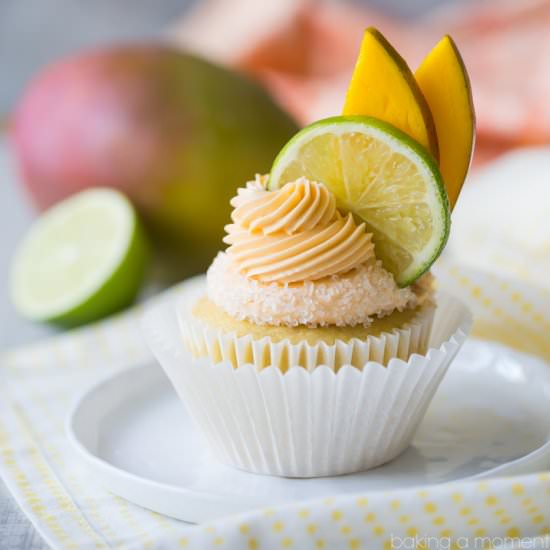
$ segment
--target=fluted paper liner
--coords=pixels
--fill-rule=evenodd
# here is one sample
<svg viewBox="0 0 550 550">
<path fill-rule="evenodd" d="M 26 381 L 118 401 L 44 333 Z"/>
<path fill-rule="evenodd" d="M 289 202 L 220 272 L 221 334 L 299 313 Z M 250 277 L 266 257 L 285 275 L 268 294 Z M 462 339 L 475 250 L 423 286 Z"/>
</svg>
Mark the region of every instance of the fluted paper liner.
<svg viewBox="0 0 550 550">
<path fill-rule="evenodd" d="M 177 315 L 185 346 L 195 358 L 208 356 L 213 363 L 228 361 L 236 368 L 252 363 L 258 371 L 273 365 L 284 371 L 295 366 L 299 366 L 311 370 L 322 364 L 336 371 L 342 366 L 349 365 L 361 368 L 370 360 L 386 365 L 392 357 L 397 357 L 406 360 L 414 353 L 424 354 L 427 350 L 434 316 L 434 307 L 429 304 L 423 306 L 410 322 L 401 327 L 362 339 L 353 338 L 346 342 L 337 339 L 332 345 L 321 341 L 311 345 L 305 340 L 293 344 L 287 339 L 274 341 L 268 336 L 260 339 L 250 336 L 239 336 L 234 332 L 228 332 L 211 326 L 191 314 L 201 287 L 197 286 L 195 291 L 184 292 L 177 302 Z"/>
<path fill-rule="evenodd" d="M 252 363 L 241 362 L 237 369 L 229 359 L 214 363 L 207 357 L 195 358 L 184 349 L 182 334 L 178 330 L 174 304 L 166 304 L 146 313 L 143 325 L 147 340 L 217 459 L 227 464 L 251 472 L 292 477 L 311 477 L 344 474 L 368 469 L 384 463 L 397 456 L 409 445 L 414 433 L 449 365 L 464 341 L 471 325 L 471 316 L 466 307 L 450 296 L 439 295 L 429 349 L 425 355 L 413 354 L 406 361 L 397 357 L 390 359 L 386 365 L 370 360 L 360 369 L 350 365 L 342 365 L 337 371 L 329 366 L 319 365 L 311 369 L 294 366 L 283 372 L 280 368 L 271 366 L 259 369 Z"/>
<path fill-rule="evenodd" d="M 255 339 L 251 336 L 238 336 L 234 333 L 212 328 L 203 322 L 192 318 L 180 302 L 178 309 L 178 317 L 185 346 L 196 359 L 207 355 L 213 363 L 228 361 L 237 369 L 251 363 L 258 370 L 272 366 L 276 366 L 284 372 L 296 365 L 311 370 L 323 365 L 335 371 L 347 364 L 361 369 L 370 360 L 386 365 L 391 358 L 396 357 L 406 360 L 414 353 L 424 354 L 427 350 L 434 314 L 434 306 L 425 306 L 412 321 L 402 328 L 396 328 L 391 331 L 383 332 L 377 336 L 370 335 L 364 340 L 353 338 L 346 342 L 337 339 L 333 345 L 320 341 L 314 345 L 304 341 L 292 343 L 287 339 L 274 341 L 269 337 Z"/>
</svg>

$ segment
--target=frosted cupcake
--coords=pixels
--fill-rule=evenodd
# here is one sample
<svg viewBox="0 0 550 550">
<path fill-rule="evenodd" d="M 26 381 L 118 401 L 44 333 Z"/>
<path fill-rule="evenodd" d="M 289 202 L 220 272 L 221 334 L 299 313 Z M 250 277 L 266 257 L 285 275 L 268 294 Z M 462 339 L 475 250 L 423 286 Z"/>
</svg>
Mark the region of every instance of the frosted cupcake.
<svg viewBox="0 0 550 550">
<path fill-rule="evenodd" d="M 406 448 L 452 358 L 464 340 L 471 319 L 463 306 L 448 297 L 436 305 L 432 277 L 428 272 L 411 285 L 401 289 L 376 256 L 371 233 L 349 213 L 337 209 L 334 195 L 322 184 L 301 178 L 275 191 L 266 190 L 266 177 L 257 177 L 233 198 L 232 224 L 226 226 L 228 250 L 219 253 L 208 270 L 205 295 L 196 290 L 184 294 L 176 306 L 184 343 L 192 358 L 187 365 L 180 364 L 178 372 L 168 372 L 218 459 L 228 464 L 257 473 L 297 477 L 336 475 L 367 469 L 391 460 Z M 439 336 L 430 340 L 436 308 L 440 317 Z"/>
<path fill-rule="evenodd" d="M 218 254 L 207 274 L 207 295 L 193 304 L 191 317 L 181 316 L 186 345 L 196 357 L 207 356 L 214 362 L 228 359 L 235 368 L 251 361 L 258 369 L 274 365 L 284 371 L 296 365 L 311 369 L 321 364 L 336 370 L 347 363 L 360 368 L 367 361 L 373 359 L 385 365 L 393 356 L 408 360 L 412 353 L 425 353 L 434 314 L 432 278 L 428 273 L 410 287 L 399 288 L 391 275 L 376 258 L 372 238 L 364 223 L 357 223 L 351 214 L 339 211 L 333 194 L 322 184 L 301 178 L 272 193 L 266 189 L 267 177 L 257 177 L 242 188 L 232 202 L 232 223 L 226 227 L 228 249 Z"/>
<path fill-rule="evenodd" d="M 435 295 L 430 267 L 443 250 L 450 232 L 450 197 L 454 204 L 465 176 L 472 148 L 473 126 L 448 113 L 466 112 L 468 96 L 459 77 L 464 66 L 448 36 L 429 55 L 420 74 L 435 108 L 434 117 L 408 66 L 377 31 L 367 28 L 344 108 L 345 115 L 317 121 L 300 131 L 279 153 L 268 176 L 257 178 L 238 191 L 224 241 L 229 246 L 215 258 L 204 280 L 186 284 L 175 308 L 181 337 L 174 345 L 151 318 L 145 328 L 149 342 L 216 458 L 227 464 L 255 473 L 299 477 L 338 475 L 368 469 L 387 462 L 407 448 L 443 376 L 466 337 L 472 319 L 464 306 L 449 296 Z M 454 76 L 439 87 L 442 68 Z M 438 145 L 436 127 L 444 138 Z"/>
</svg>

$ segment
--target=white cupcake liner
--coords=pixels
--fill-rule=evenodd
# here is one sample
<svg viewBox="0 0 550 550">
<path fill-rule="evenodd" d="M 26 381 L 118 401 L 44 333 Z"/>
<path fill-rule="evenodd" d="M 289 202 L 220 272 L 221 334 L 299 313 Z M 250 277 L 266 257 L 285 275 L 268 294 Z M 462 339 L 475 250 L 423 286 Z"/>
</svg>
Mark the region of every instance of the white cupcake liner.
<svg viewBox="0 0 550 550">
<path fill-rule="evenodd" d="M 397 358 L 391 358 L 386 366 L 370 360 L 360 369 L 346 364 L 336 371 L 324 365 L 310 370 L 300 367 L 290 367 L 287 372 L 273 366 L 259 369 L 251 363 L 234 368 L 232 361 L 213 362 L 207 357 L 195 358 L 183 348 L 181 335 L 177 330 L 174 306 L 165 305 L 163 310 L 147 313 L 144 324 L 146 338 L 216 458 L 224 463 L 250 472 L 291 477 L 311 477 L 336 475 L 365 470 L 387 462 L 399 454 L 409 445 L 414 433 L 450 363 L 463 343 L 471 325 L 471 314 L 459 301 L 449 296 L 439 295 L 429 350 L 425 355 L 412 354 L 407 361 Z"/>
</svg>

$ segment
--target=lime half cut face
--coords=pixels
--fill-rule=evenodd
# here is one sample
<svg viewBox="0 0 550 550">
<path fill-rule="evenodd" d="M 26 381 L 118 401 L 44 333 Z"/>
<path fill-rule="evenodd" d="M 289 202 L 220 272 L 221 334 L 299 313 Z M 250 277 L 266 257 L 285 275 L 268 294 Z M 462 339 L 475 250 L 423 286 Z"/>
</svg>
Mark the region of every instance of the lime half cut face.
<svg viewBox="0 0 550 550">
<path fill-rule="evenodd" d="M 133 207 L 121 193 L 108 189 L 98 188 L 85 191 L 66 199 L 49 210 L 34 222 L 17 251 L 13 262 L 11 276 L 11 295 L 13 303 L 20 314 L 32 320 L 74 326 L 96 320 L 123 308 L 135 298 L 143 279 L 148 257 L 147 242 Z"/>
<path fill-rule="evenodd" d="M 432 157 L 424 148 L 398 129 L 375 118 L 363 116 L 339 116 L 318 121 L 306 127 L 293 137 L 278 155 L 272 167 L 269 183 L 270 190 L 278 189 L 288 182 L 304 177 L 325 184 L 334 194 L 341 209 L 350 211 L 366 224 L 369 231 L 373 233 L 377 257 L 394 276 L 397 284 L 403 287 L 411 284 L 427 271 L 444 248 L 450 230 L 450 215 L 448 199 L 438 167 Z"/>
</svg>

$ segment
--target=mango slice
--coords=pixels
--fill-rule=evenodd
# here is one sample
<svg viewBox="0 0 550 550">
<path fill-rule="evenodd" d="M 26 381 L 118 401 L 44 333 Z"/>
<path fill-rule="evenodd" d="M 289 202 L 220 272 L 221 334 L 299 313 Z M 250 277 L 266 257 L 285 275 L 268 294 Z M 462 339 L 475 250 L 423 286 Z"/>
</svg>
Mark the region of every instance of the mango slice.
<svg viewBox="0 0 550 550">
<path fill-rule="evenodd" d="M 433 119 L 426 101 L 413 75 L 405 61 L 380 32 L 373 28 L 367 28 L 364 34 L 358 58 L 347 93 L 343 110 L 343 115 L 368 115 L 389 123 L 403 131 L 430 151 L 434 157 L 438 160 L 438 142 Z"/>
<path fill-rule="evenodd" d="M 425 58 L 416 72 L 416 79 L 428 103 L 434 119 L 439 145 L 439 155 L 440 169 L 449 198 L 451 209 L 455 205 L 469 168 L 473 150 L 475 130 L 475 114 L 469 78 L 464 63 L 454 42 L 450 36 L 445 35 Z"/>
</svg>

